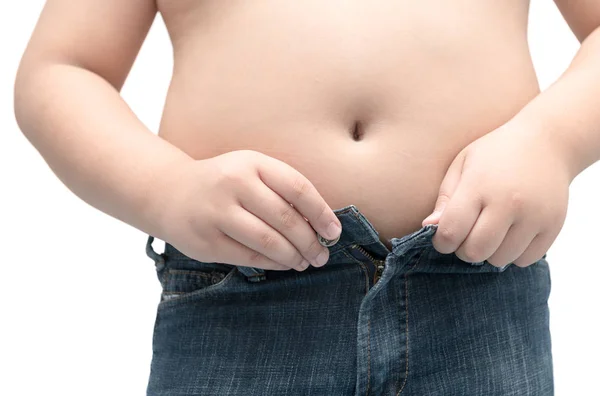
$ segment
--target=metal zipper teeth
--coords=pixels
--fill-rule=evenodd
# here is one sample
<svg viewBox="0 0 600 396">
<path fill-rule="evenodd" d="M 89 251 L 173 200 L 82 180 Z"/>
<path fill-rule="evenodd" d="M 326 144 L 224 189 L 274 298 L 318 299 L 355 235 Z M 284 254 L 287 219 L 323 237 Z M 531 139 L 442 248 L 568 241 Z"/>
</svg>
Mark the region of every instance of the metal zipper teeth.
<svg viewBox="0 0 600 396">
<path fill-rule="evenodd" d="M 376 272 L 374 276 L 373 282 L 375 283 L 380 278 L 383 271 L 385 267 L 385 261 L 383 260 L 377 259 L 374 257 L 362 247 L 356 244 L 352 245 L 352 246 L 358 250 L 371 260 L 372 262 L 376 264 Z"/>
<path fill-rule="evenodd" d="M 372 261 L 378 263 L 385 263 L 385 261 L 383 260 L 377 259 L 374 257 L 361 246 L 356 244 L 352 245 L 352 246 L 358 250 L 366 256 Z"/>
</svg>

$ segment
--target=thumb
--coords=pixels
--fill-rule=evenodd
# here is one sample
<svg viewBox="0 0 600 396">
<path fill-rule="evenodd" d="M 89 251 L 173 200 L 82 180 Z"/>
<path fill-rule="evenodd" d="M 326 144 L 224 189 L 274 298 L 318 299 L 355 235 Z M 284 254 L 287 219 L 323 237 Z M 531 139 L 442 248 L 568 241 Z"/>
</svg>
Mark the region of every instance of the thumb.
<svg viewBox="0 0 600 396">
<path fill-rule="evenodd" d="M 438 196 L 434 210 L 430 215 L 423 220 L 422 226 L 429 224 L 434 224 L 438 223 L 445 208 L 448 202 L 451 200 L 452 196 L 458 185 L 461 177 L 464 163 L 466 155 L 462 151 L 453 161 L 448 169 L 440 187 Z"/>
</svg>

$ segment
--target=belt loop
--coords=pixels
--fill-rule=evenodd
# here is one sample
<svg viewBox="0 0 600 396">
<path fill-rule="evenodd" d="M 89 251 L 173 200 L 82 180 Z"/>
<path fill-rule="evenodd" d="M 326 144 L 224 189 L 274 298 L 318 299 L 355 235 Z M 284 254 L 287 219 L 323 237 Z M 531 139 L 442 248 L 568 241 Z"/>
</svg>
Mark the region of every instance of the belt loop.
<svg viewBox="0 0 600 396">
<path fill-rule="evenodd" d="M 154 237 L 150 235 L 149 236 L 146 245 L 146 252 L 147 256 L 153 259 L 155 263 L 156 270 L 159 271 L 163 270 L 165 266 L 165 262 L 164 253 L 159 254 L 153 249 L 152 244 Z"/>
</svg>

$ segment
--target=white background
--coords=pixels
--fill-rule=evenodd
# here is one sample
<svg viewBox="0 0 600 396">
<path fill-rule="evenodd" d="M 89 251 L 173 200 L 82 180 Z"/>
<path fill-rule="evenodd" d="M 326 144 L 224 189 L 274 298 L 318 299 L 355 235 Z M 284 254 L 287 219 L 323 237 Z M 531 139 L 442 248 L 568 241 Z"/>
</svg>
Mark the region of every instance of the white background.
<svg viewBox="0 0 600 396">
<path fill-rule="evenodd" d="M 13 82 L 18 62 L 43 5 L 39 0 L 20 0 L 5 4 L 0 20 L 0 241 L 0 395 L 144 395 L 150 366 L 152 334 L 160 288 L 152 262 L 145 254 L 146 234 L 97 210 L 78 198 L 63 185 L 17 128 L 12 111 Z M 578 176 L 572 184 L 567 220 L 561 233 L 548 254 L 553 280 L 550 301 L 556 392 L 558 396 L 599 395 L 600 344 L 598 315 L 600 266 L 598 243 L 600 162 Z M 162 21 L 158 17 L 144 45 L 123 91 L 123 96 L 145 124 L 157 132 L 172 65 L 170 44 Z M 580 46 L 552 2 L 548 0 L 533 0 L 530 17 L 530 47 L 542 89 L 547 88 L 566 68 Z M 156 239 L 154 249 L 162 253 L 165 243 Z"/>
</svg>

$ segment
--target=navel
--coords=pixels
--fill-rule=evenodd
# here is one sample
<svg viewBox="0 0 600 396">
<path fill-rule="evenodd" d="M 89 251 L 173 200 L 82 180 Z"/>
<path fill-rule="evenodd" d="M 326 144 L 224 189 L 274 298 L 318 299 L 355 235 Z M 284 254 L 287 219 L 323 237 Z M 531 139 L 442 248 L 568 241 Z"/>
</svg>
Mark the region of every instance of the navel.
<svg viewBox="0 0 600 396">
<path fill-rule="evenodd" d="M 362 123 L 359 121 L 355 121 L 351 131 L 353 140 L 355 141 L 359 141 L 363 139 L 364 133 L 364 129 Z"/>
</svg>

